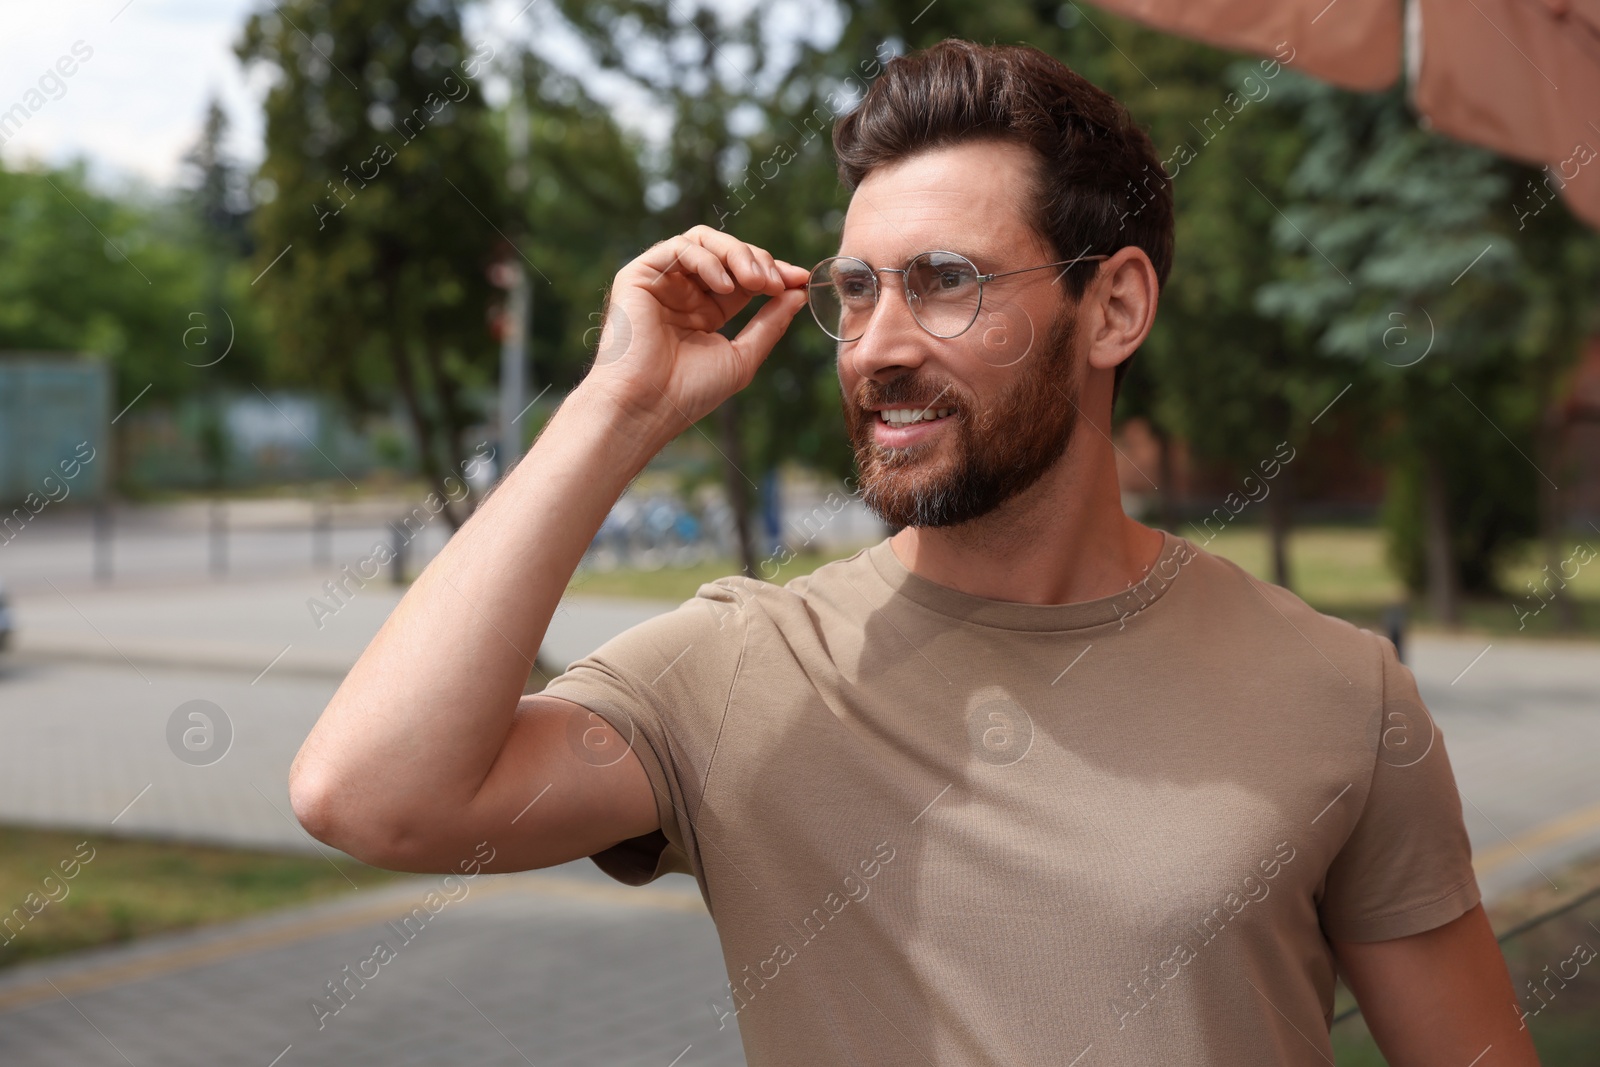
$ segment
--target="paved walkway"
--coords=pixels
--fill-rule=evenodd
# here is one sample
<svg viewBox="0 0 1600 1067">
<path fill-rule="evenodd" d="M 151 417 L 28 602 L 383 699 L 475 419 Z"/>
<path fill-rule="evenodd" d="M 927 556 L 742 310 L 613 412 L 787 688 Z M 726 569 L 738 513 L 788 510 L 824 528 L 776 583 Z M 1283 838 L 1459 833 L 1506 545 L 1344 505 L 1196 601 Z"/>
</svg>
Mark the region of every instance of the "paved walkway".
<svg viewBox="0 0 1600 1067">
<path fill-rule="evenodd" d="M 1505 638 L 1413 638 L 1407 653 L 1424 701 L 1441 727 L 1463 801 L 1464 818 L 1474 846 L 1474 862 L 1484 894 L 1491 898 L 1524 884 L 1553 881 L 1561 864 L 1600 850 L 1600 645 L 1592 642 L 1522 641 Z M 1560 883 L 1563 892 L 1577 888 Z"/>
<path fill-rule="evenodd" d="M 627 888 L 611 883 L 585 860 L 591 875 L 575 866 L 456 883 L 436 914 L 412 911 L 442 884 L 430 876 L 326 904 L 0 973 L 0 1062 L 10 1067 L 211 1067 L 403 1067 L 452 1063 L 592 1067 L 732 1067 L 745 1063 L 735 1026 L 719 1030 L 710 1002 L 727 991 L 715 930 L 691 881 L 674 876 L 664 887 Z"/>
<path fill-rule="evenodd" d="M 200 583 L 163 589 L 38 591 L 13 598 L 18 630 L 16 651 L 0 664 L 0 821 L 45 825 L 108 827 L 115 831 L 264 847 L 302 849 L 315 847 L 291 816 L 286 776 L 293 757 L 342 678 L 399 599 L 400 592 L 387 584 L 360 589 L 319 631 L 305 602 L 321 593 L 319 579 Z M 664 609 L 663 603 L 592 598 L 571 600 L 559 611 L 539 656 L 560 670 L 621 631 Z M 225 755 L 206 766 L 186 765 L 169 744 L 168 724 L 178 709 L 192 701 L 207 701 L 206 713 L 233 732 Z"/>
</svg>

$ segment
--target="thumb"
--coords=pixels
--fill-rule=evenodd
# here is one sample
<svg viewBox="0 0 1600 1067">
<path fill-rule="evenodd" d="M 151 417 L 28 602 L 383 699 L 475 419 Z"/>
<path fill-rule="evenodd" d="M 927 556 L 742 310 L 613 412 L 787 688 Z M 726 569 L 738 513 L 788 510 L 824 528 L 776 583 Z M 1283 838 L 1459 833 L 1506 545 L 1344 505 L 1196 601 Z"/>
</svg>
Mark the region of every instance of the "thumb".
<svg viewBox="0 0 1600 1067">
<path fill-rule="evenodd" d="M 748 380 L 784 333 L 795 315 L 807 303 L 808 291 L 804 289 L 791 289 L 769 299 L 731 342 L 741 369 Z"/>
</svg>

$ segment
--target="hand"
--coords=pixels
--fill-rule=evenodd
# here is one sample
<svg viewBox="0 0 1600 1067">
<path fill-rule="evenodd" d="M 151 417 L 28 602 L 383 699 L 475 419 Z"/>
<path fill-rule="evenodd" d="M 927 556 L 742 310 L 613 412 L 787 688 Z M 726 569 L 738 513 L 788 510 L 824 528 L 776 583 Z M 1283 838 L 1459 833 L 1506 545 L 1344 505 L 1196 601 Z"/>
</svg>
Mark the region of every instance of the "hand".
<svg viewBox="0 0 1600 1067">
<path fill-rule="evenodd" d="M 807 270 L 775 259 L 769 252 L 703 224 L 652 247 L 618 272 L 611 290 L 594 365 L 581 387 L 601 393 L 631 419 L 660 434 L 663 444 L 746 386 L 806 300 Z M 759 293 L 773 297 L 732 340 L 717 332 Z"/>
</svg>

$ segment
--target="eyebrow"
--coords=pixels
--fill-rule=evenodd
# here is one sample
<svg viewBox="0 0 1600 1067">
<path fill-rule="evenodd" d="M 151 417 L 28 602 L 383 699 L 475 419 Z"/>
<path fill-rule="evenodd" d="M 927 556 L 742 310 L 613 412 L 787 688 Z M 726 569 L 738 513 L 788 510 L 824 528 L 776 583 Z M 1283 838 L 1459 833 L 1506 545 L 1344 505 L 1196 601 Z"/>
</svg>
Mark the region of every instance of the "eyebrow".
<svg viewBox="0 0 1600 1067">
<path fill-rule="evenodd" d="M 999 257 L 987 248 L 982 251 L 969 251 L 959 247 L 947 245 L 946 246 L 925 248 L 898 258 L 893 264 L 896 269 L 901 268 L 915 256 L 925 252 L 940 251 L 956 253 L 965 257 L 986 273 L 995 268 Z M 847 254 L 841 250 L 835 255 L 858 259 L 872 266 L 888 267 L 890 263 L 875 264 L 864 256 Z"/>
</svg>

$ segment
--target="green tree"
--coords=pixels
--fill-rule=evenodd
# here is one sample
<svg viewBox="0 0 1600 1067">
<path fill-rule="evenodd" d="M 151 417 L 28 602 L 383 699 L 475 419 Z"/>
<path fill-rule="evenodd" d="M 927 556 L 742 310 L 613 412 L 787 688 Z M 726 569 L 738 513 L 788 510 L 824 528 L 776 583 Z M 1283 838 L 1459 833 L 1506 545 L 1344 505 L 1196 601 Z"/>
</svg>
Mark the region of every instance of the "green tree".
<svg viewBox="0 0 1600 1067">
<path fill-rule="evenodd" d="M 559 11 L 599 65 L 627 79 L 671 119 L 660 143 L 645 154 L 642 167 L 652 196 L 649 239 L 658 240 L 700 224 L 718 226 L 742 239 L 768 247 L 780 258 L 801 262 L 827 255 L 826 221 L 817 215 L 840 203 L 825 140 L 803 121 L 814 114 L 823 92 L 805 58 L 814 46 L 801 42 L 790 56 L 771 46 L 769 25 L 774 9 L 754 8 L 735 18 L 716 5 L 663 3 L 658 0 L 563 0 Z M 723 482 L 733 511 L 742 570 L 756 574 L 756 552 L 748 521 L 756 488 L 755 473 L 794 457 L 838 468 L 849 453 L 831 443 L 840 438 L 836 379 L 830 386 L 821 377 L 823 338 L 806 339 L 803 321 L 770 356 L 750 387 L 725 402 L 711 418 L 713 431 L 700 430 L 723 456 Z M 827 377 L 833 380 L 831 347 L 827 348 Z M 743 318 L 729 324 L 729 331 L 740 329 Z"/>
<path fill-rule="evenodd" d="M 203 274 L 203 305 L 188 312 L 181 338 L 183 361 L 198 372 L 193 376 L 197 389 L 203 394 L 197 443 L 211 488 L 220 489 L 227 481 L 231 447 L 224 425 L 226 384 L 242 385 L 261 376 L 263 354 L 257 317 L 241 290 L 248 284 L 243 276 L 251 246 L 248 230 L 250 211 L 248 174 L 225 150 L 229 119 L 215 98 L 209 104 L 199 138 L 184 157 L 188 179 L 179 203 L 187 203 L 193 228 L 197 267 Z"/>
<path fill-rule="evenodd" d="M 599 332 L 599 308 L 615 272 L 652 240 L 646 199 L 645 146 L 620 126 L 611 110 L 593 97 L 581 80 L 558 69 L 533 52 L 517 56 L 529 122 L 528 184 L 520 205 L 529 225 L 526 253 L 535 294 L 530 349 L 535 375 L 556 390 L 568 390 L 585 375 Z"/>
<path fill-rule="evenodd" d="M 194 390 L 200 371 L 184 364 L 182 342 L 188 313 L 204 306 L 204 280 L 194 228 L 180 207 L 169 202 L 129 195 L 117 199 L 96 191 L 86 181 L 84 165 L 79 163 L 60 168 L 11 171 L 0 168 L 0 349 L 86 352 L 111 364 L 114 380 L 114 409 L 120 410 L 136 402 L 145 407 L 182 397 Z M 114 432 L 125 433 L 132 419 L 118 422 Z M 113 449 L 119 463 L 127 450 Z M 112 484 L 122 484 L 121 472 L 116 472 Z"/>
<path fill-rule="evenodd" d="M 1539 411 L 1521 362 L 1529 320 L 1522 290 L 1533 280 L 1511 224 L 1510 186 L 1504 166 L 1491 154 L 1418 129 L 1399 91 L 1361 96 L 1311 82 L 1299 82 L 1284 99 L 1294 110 L 1309 142 L 1289 184 L 1294 197 L 1275 232 L 1281 248 L 1292 257 L 1287 276 L 1260 289 L 1261 308 L 1308 328 L 1320 349 L 1361 370 L 1385 429 L 1379 447 L 1391 464 L 1390 554 L 1412 588 L 1425 588 L 1434 617 L 1453 624 L 1462 592 L 1491 593 L 1501 557 L 1535 530 L 1538 474 L 1527 460 Z"/>
<path fill-rule="evenodd" d="M 356 412 L 379 411 L 397 395 L 412 423 L 422 472 L 444 499 L 446 520 L 456 527 L 466 517 L 451 505 L 445 481 L 464 459 L 466 430 L 484 417 L 475 397 L 490 388 L 497 362 L 486 314 L 496 297 L 486 273 L 506 239 L 512 211 L 503 182 L 504 156 L 478 81 L 496 55 L 491 44 L 464 40 L 459 4 L 429 0 L 294 0 L 250 17 L 236 50 L 244 62 L 268 67 L 276 80 L 266 99 L 266 153 L 260 173 L 276 194 L 255 213 L 260 283 L 286 374 L 334 390 Z"/>
<path fill-rule="evenodd" d="M 1510 210 L 1519 225 L 1511 232 L 1523 253 L 1515 291 L 1524 327 L 1517 336 L 1516 355 L 1525 372 L 1534 421 L 1532 457 L 1538 467 L 1539 521 L 1543 554 L 1550 573 L 1559 575 L 1566 552 L 1563 535 L 1572 517 L 1560 485 L 1569 483 L 1578 473 L 1565 465 L 1561 402 L 1583 346 L 1600 324 L 1596 295 L 1600 290 L 1600 236 L 1573 216 L 1560 198 L 1552 194 L 1545 172 L 1511 162 L 1501 163 L 1512 189 Z M 1553 591 L 1559 627 L 1570 630 L 1578 626 L 1576 604 L 1562 581 Z"/>
<path fill-rule="evenodd" d="M 248 231 L 251 205 L 248 187 L 249 175 L 228 153 L 225 144 L 229 128 L 227 114 L 214 97 L 208 105 L 200 136 L 183 158 L 190 175 L 187 185 L 189 202 L 199 224 L 220 260 L 241 258 L 251 251 L 251 243 Z"/>
</svg>

